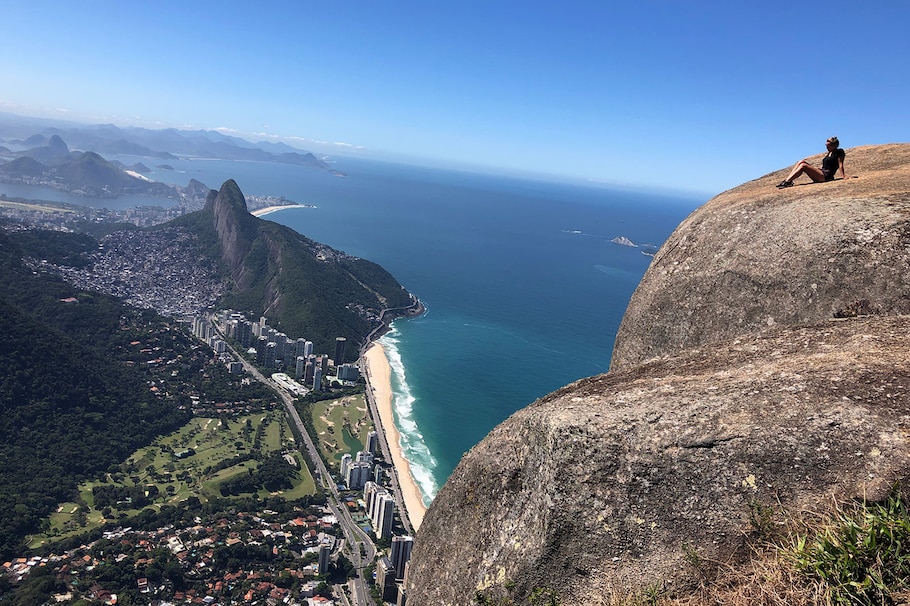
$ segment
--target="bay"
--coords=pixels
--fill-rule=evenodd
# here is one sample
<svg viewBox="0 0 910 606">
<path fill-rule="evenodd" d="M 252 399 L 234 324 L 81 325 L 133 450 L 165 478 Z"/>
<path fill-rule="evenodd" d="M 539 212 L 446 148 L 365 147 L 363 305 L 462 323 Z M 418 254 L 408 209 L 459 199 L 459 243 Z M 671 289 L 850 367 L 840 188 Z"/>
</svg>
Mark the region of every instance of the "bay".
<svg viewBox="0 0 910 606">
<path fill-rule="evenodd" d="M 96 198 L 79 196 L 63 191 L 51 188 L 31 185 L 6 183 L 0 183 L 0 193 L 12 198 L 22 198 L 80 205 L 98 209 L 123 210 L 139 206 L 152 206 L 171 207 L 176 205 L 176 199 L 138 195 L 126 195 L 113 198 Z"/>
</svg>

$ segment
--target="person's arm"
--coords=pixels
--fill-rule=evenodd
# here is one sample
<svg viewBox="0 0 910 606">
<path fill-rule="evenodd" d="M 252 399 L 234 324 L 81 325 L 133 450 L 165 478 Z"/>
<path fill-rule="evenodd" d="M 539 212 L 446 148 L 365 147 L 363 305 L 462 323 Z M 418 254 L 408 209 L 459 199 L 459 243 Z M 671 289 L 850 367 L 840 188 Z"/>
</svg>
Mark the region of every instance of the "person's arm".
<svg viewBox="0 0 910 606">
<path fill-rule="evenodd" d="M 846 179 L 845 170 L 844 166 L 845 156 L 841 154 L 838 158 L 840 171 L 842 179 Z"/>
</svg>

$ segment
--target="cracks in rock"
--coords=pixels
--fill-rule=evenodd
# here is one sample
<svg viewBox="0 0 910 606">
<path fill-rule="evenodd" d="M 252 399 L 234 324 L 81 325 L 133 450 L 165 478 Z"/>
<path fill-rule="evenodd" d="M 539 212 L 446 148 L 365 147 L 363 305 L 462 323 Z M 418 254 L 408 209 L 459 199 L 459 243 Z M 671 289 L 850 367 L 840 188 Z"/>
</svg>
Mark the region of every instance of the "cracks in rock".
<svg viewBox="0 0 910 606">
<path fill-rule="evenodd" d="M 675 445 L 680 448 L 689 449 L 711 449 L 718 445 L 733 441 L 745 437 L 740 435 L 734 435 L 730 436 L 708 436 L 700 438 L 694 438 L 687 440 L 678 440 Z"/>
</svg>

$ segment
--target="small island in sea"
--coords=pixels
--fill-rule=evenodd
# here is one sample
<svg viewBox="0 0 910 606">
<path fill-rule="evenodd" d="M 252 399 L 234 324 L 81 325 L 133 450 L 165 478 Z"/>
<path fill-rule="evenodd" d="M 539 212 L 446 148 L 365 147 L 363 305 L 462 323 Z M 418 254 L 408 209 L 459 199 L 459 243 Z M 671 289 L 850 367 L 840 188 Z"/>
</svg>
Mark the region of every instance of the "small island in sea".
<svg viewBox="0 0 910 606">
<path fill-rule="evenodd" d="M 617 236 L 611 240 L 611 242 L 617 244 L 625 246 L 634 247 L 638 247 L 633 241 L 628 238 L 624 236 Z"/>
</svg>

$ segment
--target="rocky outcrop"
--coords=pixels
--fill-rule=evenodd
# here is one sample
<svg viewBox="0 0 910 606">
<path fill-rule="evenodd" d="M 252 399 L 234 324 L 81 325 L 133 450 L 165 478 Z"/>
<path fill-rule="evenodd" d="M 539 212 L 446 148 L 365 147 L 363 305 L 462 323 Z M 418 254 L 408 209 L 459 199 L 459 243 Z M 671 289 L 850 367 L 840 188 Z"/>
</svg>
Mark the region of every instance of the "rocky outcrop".
<svg viewBox="0 0 910 606">
<path fill-rule="evenodd" d="M 383 310 L 389 319 L 420 308 L 419 302 L 386 271 L 375 263 L 349 255 L 309 239 L 287 227 L 255 217 L 249 213 L 244 196 L 236 182 L 228 179 L 217 193 L 211 190 L 203 210 L 182 216 L 168 224 L 187 229 L 200 238 L 205 248 L 223 264 L 230 276 L 230 289 L 221 302 L 225 306 L 244 311 L 253 317 L 268 316 L 269 325 L 294 337 L 303 337 L 315 344 L 318 352 L 332 351 L 337 337 L 345 337 L 349 343 L 362 344 L 374 328 L 380 326 Z M 349 361 L 357 358 L 358 347 L 350 347 L 346 352 Z"/>
<path fill-rule="evenodd" d="M 72 158 L 67 144 L 59 136 L 55 134 L 47 141 L 46 145 L 30 149 L 22 153 L 22 155 L 33 158 L 35 160 L 49 166 L 54 166 Z"/>
<path fill-rule="evenodd" d="M 778 191 L 773 185 L 785 177 L 787 168 L 720 194 L 691 214 L 662 246 L 634 294 L 619 328 L 610 369 L 626 368 L 643 361 L 785 324 L 807 323 L 860 314 L 910 314 L 910 144 L 856 147 L 847 151 L 847 179 L 813 185 L 806 177 L 794 187 Z"/>
<path fill-rule="evenodd" d="M 217 193 L 213 189 L 209 195 L 204 210 L 213 213 L 215 230 L 221 246 L 222 258 L 229 267 L 234 282 L 241 288 L 247 288 L 253 278 L 246 269 L 244 262 L 258 234 L 255 218 L 248 211 L 245 199 L 239 187 L 234 180 L 228 179 Z"/>
<path fill-rule="evenodd" d="M 798 513 L 841 498 L 884 498 L 894 483 L 910 479 L 910 318 L 907 314 L 907 223 L 910 219 L 910 145 L 848 149 L 848 174 L 859 174 L 855 180 L 776 190 L 784 169 L 718 196 L 688 218 L 660 250 L 634 298 L 615 346 L 621 358 L 609 374 L 578 381 L 515 413 L 465 456 L 430 508 L 419 531 L 409 571 L 408 603 L 461 606 L 483 603 L 529 603 L 533 594 L 555 596 L 561 605 L 598 603 L 596 598 L 656 586 L 682 591 L 700 577 L 694 562 L 736 562 L 746 557 L 751 512 L 761 506 Z"/>
</svg>

